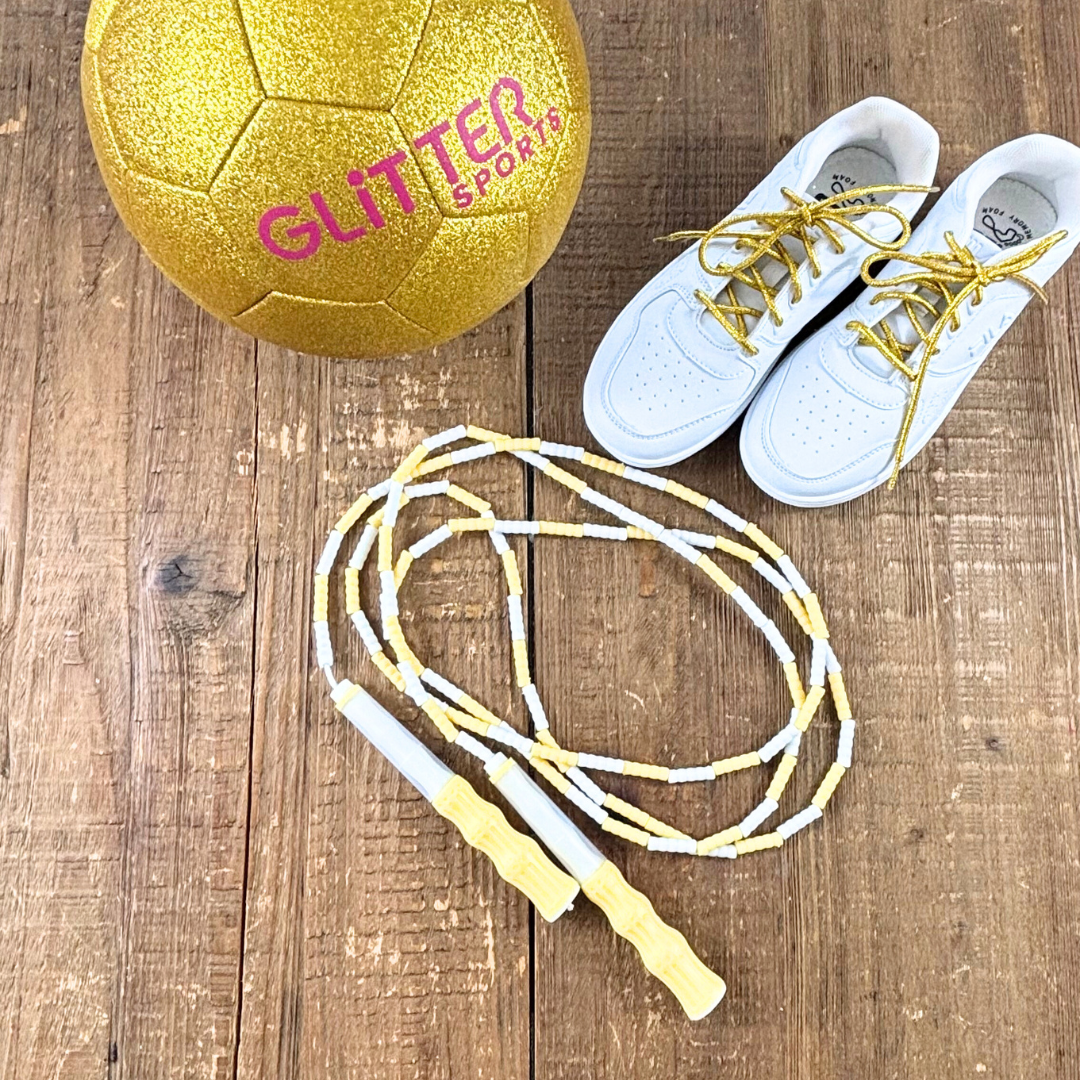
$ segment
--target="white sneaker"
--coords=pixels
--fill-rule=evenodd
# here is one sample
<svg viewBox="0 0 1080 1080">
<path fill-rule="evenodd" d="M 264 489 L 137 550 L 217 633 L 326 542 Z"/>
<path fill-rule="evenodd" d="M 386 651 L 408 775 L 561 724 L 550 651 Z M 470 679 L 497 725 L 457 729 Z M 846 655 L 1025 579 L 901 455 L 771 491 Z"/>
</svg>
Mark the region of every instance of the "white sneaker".
<svg viewBox="0 0 1080 1080">
<path fill-rule="evenodd" d="M 1007 143 L 986 154 L 961 174 L 931 210 L 901 254 L 869 257 L 863 271 L 869 287 L 847 310 L 794 351 L 773 374 L 754 401 L 743 423 L 740 445 L 743 463 L 751 478 L 767 493 L 791 505 L 814 507 L 842 503 L 887 482 L 892 486 L 900 469 L 926 445 L 1000 336 L 1080 243 L 1080 147 L 1051 136 L 1036 134 Z M 868 276 L 872 264 L 888 262 L 876 280 Z"/>
<path fill-rule="evenodd" d="M 687 457 L 720 435 L 743 410 L 766 375 L 802 326 L 857 278 L 862 260 L 874 250 L 898 250 L 910 236 L 909 219 L 922 203 L 936 167 L 939 139 L 931 126 L 911 110 L 887 98 L 868 98 L 833 116 L 801 140 L 728 218 L 707 232 L 679 233 L 668 239 L 699 239 L 652 279 L 622 311 L 598 347 L 584 387 L 584 414 L 592 435 L 616 457 L 635 466 L 660 467 Z"/>
</svg>

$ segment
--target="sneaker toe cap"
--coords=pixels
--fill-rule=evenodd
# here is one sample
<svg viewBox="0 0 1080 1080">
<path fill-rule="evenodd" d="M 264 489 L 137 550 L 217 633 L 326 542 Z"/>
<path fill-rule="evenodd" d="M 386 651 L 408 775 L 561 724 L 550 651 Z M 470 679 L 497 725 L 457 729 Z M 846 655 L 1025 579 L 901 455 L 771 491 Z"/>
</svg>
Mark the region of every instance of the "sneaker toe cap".
<svg viewBox="0 0 1080 1080">
<path fill-rule="evenodd" d="M 897 411 L 865 398 L 832 376 L 822 362 L 821 349 L 829 344 L 810 339 L 773 374 L 754 401 L 744 422 L 740 443 L 743 465 L 757 485 L 780 500 L 798 505 L 826 505 L 842 501 L 876 485 L 889 473 L 897 431 Z M 892 393 L 883 396 L 891 401 Z"/>
<path fill-rule="evenodd" d="M 668 292 L 643 305 L 634 318 L 619 317 L 598 349 L 586 383 L 584 404 L 586 420 L 594 436 L 620 459 L 639 465 L 661 465 L 680 460 L 718 436 L 741 412 L 753 382 L 753 370 L 737 358 L 709 356 L 710 366 L 704 366 L 672 332 L 672 321 L 681 315 L 677 307 L 685 303 L 677 293 Z M 701 350 L 712 348 L 703 338 Z"/>
</svg>

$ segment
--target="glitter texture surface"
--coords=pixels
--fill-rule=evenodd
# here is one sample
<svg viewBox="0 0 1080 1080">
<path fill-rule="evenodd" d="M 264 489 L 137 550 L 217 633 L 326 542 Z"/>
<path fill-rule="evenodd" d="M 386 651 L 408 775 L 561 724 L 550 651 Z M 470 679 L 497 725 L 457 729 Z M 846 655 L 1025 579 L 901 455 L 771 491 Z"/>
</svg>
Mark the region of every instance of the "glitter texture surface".
<svg viewBox="0 0 1080 1080">
<path fill-rule="evenodd" d="M 124 221 L 162 271 L 207 310 L 251 333 L 299 350 L 355 357 L 391 356 L 439 343 L 480 322 L 516 295 L 550 255 L 570 215 L 584 174 L 589 138 L 588 76 L 580 37 L 567 0 L 129 0 L 93 0 L 87 22 L 82 84 L 88 126 L 105 181 Z"/>
</svg>

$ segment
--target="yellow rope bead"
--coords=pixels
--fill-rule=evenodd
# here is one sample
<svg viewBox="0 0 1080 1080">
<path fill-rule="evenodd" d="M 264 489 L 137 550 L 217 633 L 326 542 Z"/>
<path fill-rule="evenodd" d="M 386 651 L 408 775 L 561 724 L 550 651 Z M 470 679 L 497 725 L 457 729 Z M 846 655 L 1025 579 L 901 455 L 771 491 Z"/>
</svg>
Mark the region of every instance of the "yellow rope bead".
<svg viewBox="0 0 1080 1080">
<path fill-rule="evenodd" d="M 851 719 L 852 714 L 846 688 L 841 671 L 835 671 L 828 674 L 828 679 L 838 718 L 841 721 Z"/>
<path fill-rule="evenodd" d="M 572 788 L 571 782 L 560 772 L 545 760 L 533 756 L 529 761 L 536 770 L 548 783 L 563 795 Z"/>
<path fill-rule="evenodd" d="M 546 746 L 558 748 L 558 744 L 549 730 L 545 728 L 536 733 L 536 740 Z"/>
<path fill-rule="evenodd" d="M 484 736 L 488 734 L 491 725 L 484 721 L 476 718 L 470 714 L 452 706 L 443 706 L 444 710 L 458 726 L 479 735 Z"/>
<path fill-rule="evenodd" d="M 510 437 L 504 434 L 473 425 L 469 425 L 466 430 L 467 437 L 482 442 L 510 441 Z"/>
<path fill-rule="evenodd" d="M 805 693 L 799 673 L 797 665 L 795 661 L 790 661 L 782 666 L 788 683 L 790 693 L 793 703 L 797 707 L 801 707 L 805 699 Z"/>
<path fill-rule="evenodd" d="M 451 467 L 453 463 L 450 453 L 446 453 L 426 460 L 417 468 L 416 473 L 417 478 Z"/>
<path fill-rule="evenodd" d="M 421 707 L 424 712 L 432 721 L 446 740 L 451 743 L 457 740 L 458 730 L 441 706 L 433 699 L 429 698 Z"/>
<path fill-rule="evenodd" d="M 783 556 L 784 551 L 754 523 L 747 523 L 743 530 L 743 534 L 753 541 L 766 554 L 775 561 Z"/>
<path fill-rule="evenodd" d="M 516 556 L 512 549 L 506 549 L 501 556 L 508 588 L 511 594 L 517 596 L 523 596 L 523 591 Z"/>
<path fill-rule="evenodd" d="M 621 815 L 631 822 L 658 836 L 675 839 L 689 839 L 688 836 L 630 803 L 608 792 L 602 805 L 608 809 Z"/>
<path fill-rule="evenodd" d="M 649 833 L 611 817 L 607 817 L 601 824 L 601 828 L 605 831 L 646 848 L 649 840 Z"/>
<path fill-rule="evenodd" d="M 761 758 L 756 750 L 745 754 L 726 758 L 712 762 L 712 766 L 715 776 L 719 776 L 757 766 L 761 764 Z"/>
<path fill-rule="evenodd" d="M 577 477 L 553 463 L 549 463 L 543 470 L 544 474 L 578 494 L 586 490 L 588 486 L 585 481 Z"/>
<path fill-rule="evenodd" d="M 584 527 L 580 524 L 542 520 L 537 523 L 540 535 L 550 535 L 579 538 L 584 536 Z"/>
<path fill-rule="evenodd" d="M 377 567 L 379 572 L 389 571 L 393 569 L 393 531 L 391 527 L 384 524 L 379 526 L 378 541 L 378 558 Z"/>
<path fill-rule="evenodd" d="M 760 556 L 757 550 L 720 536 L 716 536 L 715 541 L 717 549 L 747 562 L 752 563 Z"/>
<path fill-rule="evenodd" d="M 818 598 L 814 592 L 810 592 L 803 599 L 811 624 L 814 636 L 819 638 L 828 639 L 829 633 L 822 612 Z"/>
<path fill-rule="evenodd" d="M 492 517 L 478 517 L 464 518 L 449 518 L 446 523 L 452 533 L 481 532 L 489 532 L 493 530 L 495 521 Z"/>
<path fill-rule="evenodd" d="M 736 587 L 734 581 L 716 565 L 714 561 L 706 554 L 702 553 L 697 560 L 695 565 L 701 569 L 727 594 L 731 594 Z"/>
<path fill-rule="evenodd" d="M 512 643 L 515 674 L 519 688 L 531 683 L 526 640 L 522 639 L 515 639 Z"/>
<path fill-rule="evenodd" d="M 390 659 L 382 650 L 381 650 L 371 655 L 371 660 L 375 665 L 399 691 L 404 691 L 405 683 L 404 678 Z"/>
<path fill-rule="evenodd" d="M 625 471 L 625 466 L 624 464 L 590 452 L 585 452 L 581 458 L 582 464 L 600 471 L 613 475 L 621 477 Z"/>
<path fill-rule="evenodd" d="M 801 629 L 809 636 L 812 632 L 812 626 L 809 617 L 803 604 L 793 589 L 791 589 L 782 594 L 782 599 L 794 615 Z"/>
<path fill-rule="evenodd" d="M 804 732 L 808 729 L 819 706 L 824 697 L 825 691 L 824 686 L 811 686 L 794 722 L 796 728 L 800 731 Z"/>
<path fill-rule="evenodd" d="M 491 503 L 454 484 L 450 484 L 446 492 L 447 496 L 481 514 L 491 510 Z"/>
<path fill-rule="evenodd" d="M 328 621 L 328 575 L 315 575 L 314 584 L 313 611 L 313 622 Z"/>
<path fill-rule="evenodd" d="M 622 771 L 624 775 L 642 777 L 667 782 L 670 771 L 669 767 L 631 761 L 624 761 Z"/>
<path fill-rule="evenodd" d="M 697 848 L 698 854 L 705 855 L 716 849 L 730 845 L 742 838 L 741 829 L 736 825 L 698 841 Z"/>
<path fill-rule="evenodd" d="M 784 839 L 777 832 L 771 832 L 762 835 L 736 841 L 734 845 L 737 855 L 749 854 L 758 851 L 781 847 Z"/>
<path fill-rule="evenodd" d="M 345 574 L 346 612 L 349 616 L 360 611 L 359 570 L 354 567 L 346 567 Z"/>
<path fill-rule="evenodd" d="M 400 553 L 394 572 L 395 584 L 399 588 L 403 581 L 414 561 L 414 556 L 406 549 Z"/>
<path fill-rule="evenodd" d="M 428 453 L 427 449 L 422 443 L 417 445 L 401 463 L 392 475 L 392 480 L 404 484 L 413 478 L 416 470 Z"/>
<path fill-rule="evenodd" d="M 701 509 L 705 508 L 709 501 L 708 497 L 684 485 L 673 480 L 668 480 L 665 488 L 665 492 Z"/>
<path fill-rule="evenodd" d="M 653 541 L 656 538 L 650 533 L 636 526 L 626 526 L 628 539 Z"/>
<path fill-rule="evenodd" d="M 469 695 L 463 693 L 456 703 L 459 707 L 467 711 L 479 719 L 491 725 L 497 725 L 501 723 L 501 719 Z"/>
<path fill-rule="evenodd" d="M 550 761 L 562 768 L 572 768 L 576 766 L 578 761 L 578 754 L 561 748 L 538 744 L 534 746 L 530 760 L 538 758 Z"/>
<path fill-rule="evenodd" d="M 373 500 L 365 494 L 358 498 L 334 526 L 335 530 L 343 534 L 347 533 L 363 514 L 372 504 Z"/>
<path fill-rule="evenodd" d="M 765 796 L 778 803 L 792 775 L 797 763 L 797 757 L 786 752 L 782 757 Z"/>
<path fill-rule="evenodd" d="M 510 438 L 502 437 L 493 441 L 497 453 L 511 453 L 523 451 L 536 452 L 540 450 L 540 440 L 536 438 Z"/>
<path fill-rule="evenodd" d="M 834 793 L 836 788 L 846 771 L 845 767 L 838 763 L 834 762 L 823 779 L 811 801 L 814 806 L 823 811 Z"/>
</svg>

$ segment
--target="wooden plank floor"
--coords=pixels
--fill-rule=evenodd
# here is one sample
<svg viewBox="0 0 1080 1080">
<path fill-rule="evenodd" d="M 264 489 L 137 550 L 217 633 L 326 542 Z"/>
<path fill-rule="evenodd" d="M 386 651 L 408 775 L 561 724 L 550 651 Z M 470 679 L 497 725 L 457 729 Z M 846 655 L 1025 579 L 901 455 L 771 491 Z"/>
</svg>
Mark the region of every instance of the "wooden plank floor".
<svg viewBox="0 0 1080 1080">
<path fill-rule="evenodd" d="M 591 354 L 614 314 L 670 255 L 652 236 L 717 221 L 807 129 L 867 93 L 895 95 L 939 127 L 943 184 L 995 143 L 1038 129 L 1080 140 L 1080 10 L 1074 0 L 856 1 L 574 0 L 592 69 L 595 129 L 587 182 L 561 247 L 528 293 L 460 342 L 404 363 L 333 363 L 258 344 L 201 313 L 156 273 L 118 222 L 95 167 L 78 100 L 78 60 L 86 5 L 65 0 L 0 0 L 0 1079 L 625 1080 L 629 1078 L 1080 1078 L 1080 266 L 1075 259 L 1008 335 L 900 487 L 832 510 L 794 511 L 769 501 L 740 473 L 734 432 L 670 474 L 719 497 L 781 538 L 823 593 L 861 724 L 856 766 L 824 823 L 778 854 L 718 866 L 602 845 L 730 984 L 728 1001 L 694 1025 L 588 904 L 548 927 L 329 708 L 313 667 L 307 627 L 312 559 L 340 509 L 423 435 L 458 421 L 586 443 L 579 393 Z M 759 645 L 717 600 L 652 551 L 549 545 L 527 558 L 540 687 L 560 732 L 581 748 L 682 761 L 753 741 L 784 700 Z M 412 634 L 456 676 L 510 710 L 510 660 L 493 566 L 463 543 L 405 590 Z M 504 514 L 565 512 L 562 493 L 491 462 L 472 471 Z M 760 796 L 756 780 L 706 793 L 680 790 L 651 796 L 682 823 L 725 822 Z M 805 750 L 813 770 L 829 759 L 824 731 Z"/>
</svg>

